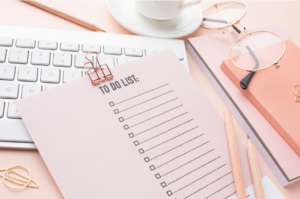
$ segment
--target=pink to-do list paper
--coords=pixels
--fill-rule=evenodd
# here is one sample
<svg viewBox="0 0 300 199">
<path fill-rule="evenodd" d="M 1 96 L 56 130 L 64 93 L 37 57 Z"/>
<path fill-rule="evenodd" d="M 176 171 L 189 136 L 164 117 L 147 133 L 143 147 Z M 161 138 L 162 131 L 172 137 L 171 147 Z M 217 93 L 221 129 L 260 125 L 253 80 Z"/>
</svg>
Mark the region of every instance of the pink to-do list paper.
<svg viewBox="0 0 300 199">
<path fill-rule="evenodd" d="M 85 77 L 26 98 L 16 102 L 19 111 L 41 155 L 59 188 L 66 199 L 100 199 L 193 199 L 206 198 L 210 199 L 231 198 L 235 192 L 235 187 L 228 148 L 224 122 L 186 71 L 173 52 L 169 50 L 139 59 L 111 68 L 114 79 L 93 87 L 89 78 Z M 248 167 L 246 151 L 240 151 L 241 159 L 246 187 L 251 184 L 250 172 Z"/>
</svg>

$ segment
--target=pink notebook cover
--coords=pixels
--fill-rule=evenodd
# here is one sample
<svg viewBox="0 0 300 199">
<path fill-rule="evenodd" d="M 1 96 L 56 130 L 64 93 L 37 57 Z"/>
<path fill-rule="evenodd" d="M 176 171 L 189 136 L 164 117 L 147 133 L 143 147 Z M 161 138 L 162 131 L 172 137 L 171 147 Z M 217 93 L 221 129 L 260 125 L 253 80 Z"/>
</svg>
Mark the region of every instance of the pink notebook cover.
<svg viewBox="0 0 300 199">
<path fill-rule="evenodd" d="M 99 198 L 148 199 L 178 198 L 192 199 L 201 198 L 217 199 L 232 197 L 235 191 L 234 181 L 231 167 L 224 122 L 194 82 L 173 52 L 169 50 L 129 62 L 112 68 L 114 79 L 93 87 L 88 77 L 84 77 L 42 93 L 19 100 L 16 104 L 25 124 L 49 170 L 62 193 L 66 199 Z M 240 148 L 239 152 L 242 164 L 244 180 L 246 188 L 252 183 L 245 149 Z"/>
<path fill-rule="evenodd" d="M 246 91 L 240 87 L 240 81 L 249 73 L 236 67 L 235 67 L 231 60 L 226 60 L 222 63 L 221 68 L 241 91 L 265 117 L 285 140 L 295 151 L 299 156 L 300 154 L 300 103 L 295 102 L 295 96 L 291 88 L 294 85 L 299 82 L 300 68 L 300 49 L 289 40 L 285 41 L 286 47 L 285 54 L 279 62 L 280 68 L 278 69 L 274 66 L 266 70 L 255 73 Z M 263 48 L 264 52 L 268 51 L 269 52 L 275 47 L 273 46 L 279 44 L 274 44 Z"/>
<path fill-rule="evenodd" d="M 202 67 L 205 74 L 210 80 L 227 105 L 232 108 L 232 111 L 236 110 L 236 117 L 246 132 L 253 135 L 251 139 L 255 137 L 253 141 L 256 147 L 265 159 L 268 164 L 277 177 L 281 184 L 285 186 L 300 179 L 300 158 L 296 152 L 292 149 L 276 130 L 246 97 L 236 86 L 226 74 L 222 71 L 220 67 L 223 61 L 229 59 L 229 51 L 237 38 L 236 34 L 233 32 L 228 32 L 224 34 L 219 33 L 202 37 L 192 38 L 188 40 L 187 49 L 196 61 L 198 65 Z M 266 30 L 274 32 L 278 34 L 286 40 L 292 40 L 290 36 L 278 25 L 273 25 L 256 28 L 248 29 L 248 32 L 262 30 Z M 266 45 L 263 40 L 261 45 Z M 241 112 L 243 116 L 239 116 Z"/>
</svg>

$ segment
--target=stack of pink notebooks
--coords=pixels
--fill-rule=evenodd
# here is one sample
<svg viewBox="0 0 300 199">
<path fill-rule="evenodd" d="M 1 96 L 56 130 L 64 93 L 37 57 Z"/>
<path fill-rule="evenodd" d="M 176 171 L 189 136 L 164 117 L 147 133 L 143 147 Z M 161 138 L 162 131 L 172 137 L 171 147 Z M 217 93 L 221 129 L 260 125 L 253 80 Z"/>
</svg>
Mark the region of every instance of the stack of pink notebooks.
<svg viewBox="0 0 300 199">
<path fill-rule="evenodd" d="M 299 57 L 295 56 L 295 53 L 300 55 L 300 50 L 294 43 L 289 35 L 278 25 L 269 26 L 256 28 L 248 31 L 266 30 L 274 32 L 280 35 L 286 41 L 287 49 L 285 54 L 280 62 L 282 66 L 279 70 L 272 68 L 256 73 L 246 91 L 240 89 L 239 82 L 247 73 L 233 67 L 229 58 L 229 52 L 232 45 L 238 37 L 232 31 L 225 34 L 218 34 L 189 39 L 187 43 L 187 49 L 226 104 L 230 109 L 245 131 L 250 137 L 254 144 L 268 164 L 283 186 L 290 184 L 300 179 L 300 152 L 299 145 L 300 141 L 299 134 L 299 105 L 294 100 L 295 96 L 292 91 L 292 86 L 297 83 L 297 74 L 292 73 L 298 73 L 299 80 Z M 277 77 L 278 81 L 274 81 Z M 272 86 L 269 82 L 273 82 Z"/>
<path fill-rule="evenodd" d="M 292 91 L 291 87 L 297 83 L 299 83 L 300 66 L 300 50 L 294 43 L 287 39 L 286 44 L 286 50 L 284 55 L 279 62 L 282 68 L 278 69 L 275 66 L 263 71 L 256 72 L 251 81 L 247 89 L 243 90 L 240 86 L 240 81 L 249 73 L 236 67 L 235 67 L 231 60 L 226 60 L 222 63 L 221 68 L 240 90 L 252 103 L 270 123 L 298 155 L 300 155 L 300 112 L 300 103 L 295 102 L 295 95 Z M 262 50 L 272 50 L 277 43 L 266 47 Z"/>
</svg>

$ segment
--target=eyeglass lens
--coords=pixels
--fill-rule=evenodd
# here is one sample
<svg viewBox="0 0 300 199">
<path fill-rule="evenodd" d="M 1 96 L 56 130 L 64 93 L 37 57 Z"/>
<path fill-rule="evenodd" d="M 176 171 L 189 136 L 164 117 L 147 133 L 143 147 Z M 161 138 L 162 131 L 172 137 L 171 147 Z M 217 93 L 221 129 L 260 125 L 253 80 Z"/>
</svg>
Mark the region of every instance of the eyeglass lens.
<svg viewBox="0 0 300 199">
<path fill-rule="evenodd" d="M 281 37 L 277 35 L 270 32 L 261 31 L 257 32 L 254 32 L 242 37 L 236 41 L 232 48 L 231 53 L 231 59 L 235 65 L 244 70 L 250 71 L 254 71 L 261 70 L 267 68 L 271 66 L 282 57 L 285 49 L 285 44 Z"/>
<path fill-rule="evenodd" d="M 246 9 L 244 5 L 236 2 L 229 2 L 227 3 L 222 3 L 214 5 L 203 13 L 203 19 L 202 26 L 206 28 L 213 29 L 218 29 L 226 27 L 234 23 L 243 18 L 244 14 L 245 16 Z"/>
</svg>

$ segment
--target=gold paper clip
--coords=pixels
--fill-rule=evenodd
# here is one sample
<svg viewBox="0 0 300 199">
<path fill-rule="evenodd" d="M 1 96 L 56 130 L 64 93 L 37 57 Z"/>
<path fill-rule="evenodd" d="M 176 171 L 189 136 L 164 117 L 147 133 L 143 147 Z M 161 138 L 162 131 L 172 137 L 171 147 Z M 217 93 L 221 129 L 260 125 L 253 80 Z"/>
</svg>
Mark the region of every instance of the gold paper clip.
<svg viewBox="0 0 300 199">
<path fill-rule="evenodd" d="M 4 171 L 4 173 L 2 176 L 0 173 L 0 177 L 4 178 L 3 179 L 4 184 L 8 187 L 12 189 L 17 190 L 23 189 L 27 187 L 36 188 L 40 187 L 39 186 L 33 179 L 32 181 L 32 177 L 31 173 L 26 167 L 22 166 L 13 166 L 6 169 L 0 169 L 0 171 Z M 23 175 L 12 170 L 15 168 L 21 168 L 25 169 L 29 173 L 29 177 L 27 177 Z M 19 187 L 13 187 L 8 184 L 7 181 L 9 181 L 18 185 L 22 185 Z M 23 178 L 23 179 L 15 177 L 9 174 L 13 173 L 19 176 Z M 32 182 L 36 185 L 30 185 L 30 184 Z M 27 180 L 24 180 L 25 179 Z"/>
<path fill-rule="evenodd" d="M 86 55 L 86 59 L 89 61 L 85 63 L 83 67 L 86 69 L 88 69 L 87 71 L 87 75 L 88 75 L 93 85 L 95 85 L 99 84 L 104 81 L 107 80 L 113 79 L 113 76 L 107 64 L 100 65 L 100 63 L 98 59 L 98 53 L 93 51 L 92 52 L 88 52 Z M 95 54 L 97 55 L 95 58 L 95 63 L 88 58 L 89 53 L 90 54 Z M 98 73 L 100 70 L 103 76 L 101 78 Z M 86 66 L 86 65 L 91 64 L 92 68 Z M 108 72 L 108 74 L 105 73 L 106 69 Z"/>
<path fill-rule="evenodd" d="M 295 84 L 292 88 L 293 91 L 295 95 L 295 101 L 298 102 L 300 101 L 300 87 L 297 93 L 295 89 L 296 86 L 300 86 L 300 82 L 299 84 Z"/>
</svg>

